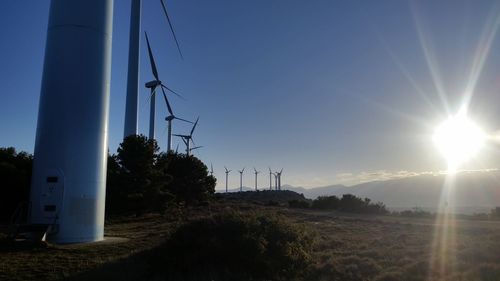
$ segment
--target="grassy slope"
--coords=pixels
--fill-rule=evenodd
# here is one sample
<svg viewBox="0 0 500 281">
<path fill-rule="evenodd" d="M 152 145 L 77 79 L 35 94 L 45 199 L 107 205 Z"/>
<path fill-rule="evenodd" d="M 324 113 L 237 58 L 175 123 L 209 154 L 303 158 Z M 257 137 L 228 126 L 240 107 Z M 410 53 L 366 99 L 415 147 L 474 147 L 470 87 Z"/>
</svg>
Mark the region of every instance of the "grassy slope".
<svg viewBox="0 0 500 281">
<path fill-rule="evenodd" d="M 419 219 L 354 215 L 331 212 L 319 212 L 244 205 L 237 208 L 243 211 L 256 210 L 263 212 L 278 212 L 288 217 L 295 223 L 305 224 L 316 236 L 315 254 L 316 264 L 315 280 L 423 280 L 427 279 L 438 280 L 500 280 L 500 223 L 469 221 L 456 221 L 452 227 L 447 228 L 448 234 L 455 233 L 454 242 L 438 243 L 434 245 L 434 233 L 445 229 L 441 223 L 437 223 L 432 219 Z M 175 226 L 175 222 L 169 222 L 158 215 L 111 222 L 106 228 L 106 235 L 129 238 L 127 242 L 64 246 L 50 246 L 46 249 L 37 249 L 0 252 L 0 280 L 55 280 L 70 277 L 71 280 L 143 280 L 148 274 L 146 261 L 148 250 L 159 244 Z M 210 212 L 201 209 L 186 215 L 190 217 L 204 215 Z M 431 262 L 434 257 L 455 257 L 442 263 Z M 437 254 L 433 256 L 433 249 L 443 249 L 445 255 Z M 219 206 L 210 211 L 217 212 L 227 207 Z"/>
</svg>

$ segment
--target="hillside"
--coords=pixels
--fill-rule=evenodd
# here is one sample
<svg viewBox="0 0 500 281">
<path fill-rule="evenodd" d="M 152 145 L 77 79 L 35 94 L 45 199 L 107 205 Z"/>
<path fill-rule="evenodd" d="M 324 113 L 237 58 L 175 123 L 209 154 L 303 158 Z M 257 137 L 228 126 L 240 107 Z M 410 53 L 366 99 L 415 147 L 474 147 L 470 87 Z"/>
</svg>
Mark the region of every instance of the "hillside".
<svg viewBox="0 0 500 281">
<path fill-rule="evenodd" d="M 412 208 L 416 206 L 432 210 L 438 206 L 446 179 L 446 175 L 422 175 L 412 177 L 382 181 L 369 182 L 351 186 L 336 185 L 307 189 L 300 187 L 285 186 L 285 188 L 302 194 L 307 198 L 313 199 L 319 196 L 332 195 L 340 196 L 347 193 L 362 197 L 367 197 L 375 201 L 380 201 L 386 204 L 390 208 L 396 209 L 403 208 Z M 462 172 L 457 174 L 453 182 L 451 191 L 452 197 L 445 200 L 450 205 L 454 203 L 458 211 L 465 213 L 470 213 L 482 211 L 487 211 L 492 207 L 500 205 L 500 171 L 489 171 L 487 172 Z"/>
</svg>

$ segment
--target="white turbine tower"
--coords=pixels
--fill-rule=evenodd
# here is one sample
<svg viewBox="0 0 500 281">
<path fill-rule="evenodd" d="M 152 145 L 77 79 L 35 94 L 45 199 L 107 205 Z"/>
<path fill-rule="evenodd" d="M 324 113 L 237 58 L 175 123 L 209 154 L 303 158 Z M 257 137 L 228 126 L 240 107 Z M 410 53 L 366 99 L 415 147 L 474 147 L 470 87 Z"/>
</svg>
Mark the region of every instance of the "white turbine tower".
<svg viewBox="0 0 500 281">
<path fill-rule="evenodd" d="M 270 167 L 269 168 L 269 181 L 270 179 L 269 183 L 269 187 L 271 191 L 272 189 L 272 174 L 273 174 Z"/>
<path fill-rule="evenodd" d="M 213 176 L 214 171 L 213 170 L 213 166 L 211 162 L 211 166 L 210 175 Z"/>
<path fill-rule="evenodd" d="M 240 192 L 242 192 L 242 181 L 243 173 L 245 169 L 245 166 L 242 170 L 238 170 L 238 171 L 240 174 Z"/>
<path fill-rule="evenodd" d="M 281 190 L 281 176 L 283 171 L 283 167 L 280 171 L 281 172 L 276 172 L 277 176 L 278 184 L 278 190 Z"/>
<path fill-rule="evenodd" d="M 30 198 L 30 224 L 50 226 L 46 239 L 56 243 L 76 243 L 102 240 L 104 232 L 104 221 L 109 109 L 112 45 L 113 0 L 51 0 L 38 117 Z"/>
<path fill-rule="evenodd" d="M 273 173 L 274 177 L 274 189 L 277 190 L 278 190 L 278 172 L 274 172 L 276 173 Z"/>
<path fill-rule="evenodd" d="M 228 193 L 228 175 L 231 171 L 232 170 L 228 170 L 227 167 L 223 167 L 225 168 L 226 180 L 226 193 Z"/>
<path fill-rule="evenodd" d="M 128 73 L 127 82 L 127 91 L 124 128 L 124 138 L 131 135 L 137 135 L 138 119 L 138 104 L 139 82 L 139 57 L 141 13 L 141 4 L 142 0 L 131 0 L 131 15 L 129 45 Z M 182 60 L 182 53 L 166 8 L 164 1 L 160 0 L 161 5 L 175 42 L 181 58 Z"/>
<path fill-rule="evenodd" d="M 259 190 L 258 189 L 257 182 L 258 184 L 258 173 L 260 173 L 260 171 L 257 171 L 254 166 L 255 180 L 255 191 Z"/>
</svg>

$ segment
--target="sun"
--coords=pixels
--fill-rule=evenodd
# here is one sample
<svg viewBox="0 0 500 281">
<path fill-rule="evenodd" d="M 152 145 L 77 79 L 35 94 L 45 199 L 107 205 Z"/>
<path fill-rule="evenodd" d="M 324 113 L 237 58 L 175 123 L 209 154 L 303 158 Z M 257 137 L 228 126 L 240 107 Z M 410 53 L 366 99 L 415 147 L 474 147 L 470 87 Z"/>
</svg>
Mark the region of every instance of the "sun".
<svg viewBox="0 0 500 281">
<path fill-rule="evenodd" d="M 433 140 L 439 151 L 444 157 L 448 164 L 448 170 L 453 170 L 476 155 L 483 145 L 485 140 L 485 136 L 481 128 L 475 124 L 472 120 L 467 117 L 465 111 L 461 110 L 457 115 L 451 116 L 445 121 L 435 128 Z"/>
</svg>

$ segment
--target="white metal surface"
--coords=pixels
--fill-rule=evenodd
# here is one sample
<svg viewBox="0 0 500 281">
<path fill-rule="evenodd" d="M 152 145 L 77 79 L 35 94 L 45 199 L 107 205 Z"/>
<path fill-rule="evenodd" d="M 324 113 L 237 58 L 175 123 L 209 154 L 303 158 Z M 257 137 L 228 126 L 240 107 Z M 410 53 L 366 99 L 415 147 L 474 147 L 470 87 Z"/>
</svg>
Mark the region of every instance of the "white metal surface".
<svg viewBox="0 0 500 281">
<path fill-rule="evenodd" d="M 35 223 L 56 225 L 46 239 L 58 243 L 71 243 L 103 240 L 104 223 L 106 171 L 108 139 L 109 92 L 110 86 L 113 0 L 52 0 L 51 4 L 37 126 L 31 194 L 31 222 Z"/>
<path fill-rule="evenodd" d="M 139 76 L 139 57 L 140 37 L 141 15 L 141 0 L 132 0 L 131 9 L 130 35 L 129 42 L 128 72 L 127 83 L 126 109 L 125 110 L 124 138 L 131 135 L 136 135 L 138 131 L 138 110 Z"/>
</svg>

